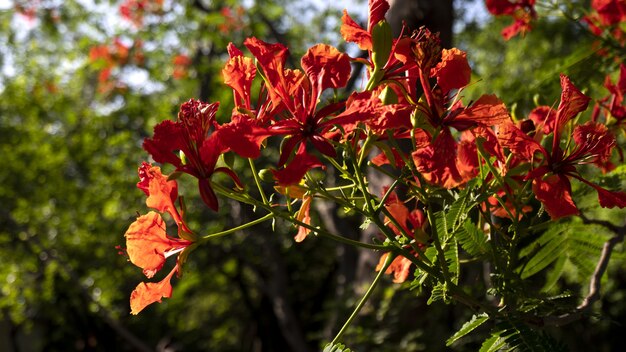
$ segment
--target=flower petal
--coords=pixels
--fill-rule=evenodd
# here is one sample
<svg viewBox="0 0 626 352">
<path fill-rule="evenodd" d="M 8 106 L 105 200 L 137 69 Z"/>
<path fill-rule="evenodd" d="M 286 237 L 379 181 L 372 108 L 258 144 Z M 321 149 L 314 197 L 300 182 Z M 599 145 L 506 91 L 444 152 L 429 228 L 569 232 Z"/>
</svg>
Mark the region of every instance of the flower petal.
<svg viewBox="0 0 626 352">
<path fill-rule="evenodd" d="M 373 27 L 381 21 L 385 19 L 385 15 L 390 7 L 388 0 L 369 0 L 368 9 L 369 7 L 369 14 L 368 31 L 371 33 Z"/>
<path fill-rule="evenodd" d="M 139 169 L 140 182 L 136 185 L 145 192 L 148 197 L 146 200 L 146 205 L 151 208 L 155 209 L 162 213 L 169 212 L 178 224 L 181 220 L 174 203 L 178 197 L 177 181 L 173 180 L 168 181 L 167 177 L 162 174 L 160 167 L 154 166 L 144 162 Z"/>
<path fill-rule="evenodd" d="M 147 214 L 138 217 L 136 221 L 131 224 L 125 234 L 127 251 L 130 261 L 135 265 L 143 269 L 144 274 L 149 278 L 153 277 L 155 273 L 161 269 L 165 262 L 167 252 L 186 247 L 192 243 L 185 240 L 172 238 L 167 235 L 165 230 L 166 226 L 162 218 L 158 213 L 152 211 Z"/>
<path fill-rule="evenodd" d="M 458 89 L 464 87 L 470 82 L 471 70 L 466 57 L 466 53 L 456 48 L 450 49 L 443 49 L 441 60 L 433 70 L 431 76 L 437 77 L 437 83 L 441 88 L 443 92 L 448 92 L 452 89 Z"/>
<path fill-rule="evenodd" d="M 259 157 L 261 144 L 270 134 L 265 128 L 258 126 L 257 121 L 249 118 L 245 115 L 236 113 L 232 115 L 231 122 L 221 126 L 217 133 L 219 139 L 222 146 L 233 151 L 237 154 L 245 158 L 255 158 Z"/>
<path fill-rule="evenodd" d="M 345 54 L 340 52 L 335 48 L 329 45 L 323 44 L 318 44 L 308 49 L 308 50 L 301 60 L 301 64 L 311 83 L 314 88 L 313 97 L 316 98 L 324 90 L 328 88 L 340 88 L 346 85 L 351 73 L 351 66 L 349 57 Z"/>
<path fill-rule="evenodd" d="M 165 120 L 158 124 L 154 128 L 154 133 L 152 138 L 146 138 L 143 143 L 143 147 L 152 157 L 157 163 L 168 163 L 173 165 L 178 168 L 182 165 L 180 158 L 172 152 L 175 150 L 185 150 L 186 148 L 185 141 L 183 137 L 183 132 L 179 124 L 170 120 Z"/>
<path fill-rule="evenodd" d="M 449 189 L 456 187 L 462 182 L 462 178 L 456 165 L 457 153 L 457 143 L 451 134 L 449 129 L 444 128 L 439 134 L 431 145 L 430 138 L 425 132 L 420 135 L 415 134 L 418 147 L 412 154 L 415 165 L 418 170 L 428 182 Z"/>
<path fill-rule="evenodd" d="M 410 271 L 411 261 L 404 257 L 398 255 L 393 261 L 390 265 L 385 272 L 385 274 L 392 274 L 392 272 L 394 276 L 393 283 L 403 283 L 409 277 Z M 375 271 L 380 271 L 384 264 L 386 260 L 389 253 L 384 253 L 381 257 Z"/>
<path fill-rule="evenodd" d="M 542 153 L 546 156 L 548 155 L 546 150 L 541 145 L 518 128 L 512 123 L 505 123 L 499 126 L 496 133 L 502 147 L 508 148 L 512 154 L 525 160 L 526 161 L 530 161 L 534 159 L 534 155 L 538 151 Z"/>
<path fill-rule="evenodd" d="M 262 68 L 267 88 L 274 106 L 279 106 L 282 99 L 287 99 L 283 80 L 284 74 L 285 63 L 288 53 L 288 48 L 279 43 L 271 44 L 253 37 L 245 39 L 244 44 L 257 60 L 258 64 Z"/>
<path fill-rule="evenodd" d="M 256 75 L 256 67 L 252 59 L 242 56 L 235 56 L 228 61 L 222 70 L 222 75 L 225 83 L 232 88 L 235 94 L 235 105 L 238 106 L 243 105 L 247 108 L 250 108 L 250 93 L 252 82 Z"/>
<path fill-rule="evenodd" d="M 561 74 L 560 76 L 562 89 L 561 98 L 557 111 L 556 120 L 556 126 L 555 135 L 559 135 L 562 130 L 563 126 L 578 114 L 586 109 L 590 100 L 590 98 L 586 96 L 576 87 L 575 87 L 567 76 Z"/>
<path fill-rule="evenodd" d="M 300 150 L 294 157 L 294 159 L 284 168 L 280 170 L 271 170 L 279 185 L 284 186 L 296 184 L 300 182 L 308 170 L 315 167 L 322 167 L 323 165 L 316 157 L 305 152 L 300 153 Z"/>
<path fill-rule="evenodd" d="M 361 50 L 365 50 L 372 51 L 372 39 L 371 34 L 356 23 L 348 14 L 346 10 L 343 11 L 341 30 L 340 31 L 342 36 L 346 41 L 356 43 Z"/>
<path fill-rule="evenodd" d="M 494 95 L 483 95 L 469 107 L 465 108 L 461 113 L 454 118 L 450 125 L 459 130 L 464 130 L 477 125 L 488 126 L 496 126 L 511 121 L 509 113 L 504 103 Z"/>
<path fill-rule="evenodd" d="M 547 106 L 539 106 L 532 110 L 529 115 L 528 118 L 533 121 L 534 125 L 538 128 L 542 128 L 543 134 L 549 134 L 554 130 L 554 126 L 556 117 L 556 113 L 551 107 Z"/>
<path fill-rule="evenodd" d="M 136 315 L 149 305 L 156 302 L 161 302 L 161 298 L 170 298 L 172 294 L 172 287 L 170 281 L 174 273 L 178 270 L 177 266 L 161 281 L 156 283 L 148 282 L 150 283 L 141 282 L 131 294 L 130 300 L 131 314 Z"/>
<path fill-rule="evenodd" d="M 302 204 L 296 216 L 296 220 L 297 220 L 306 224 L 311 224 L 310 210 L 311 202 L 314 198 L 311 196 L 304 196 L 303 199 Z M 307 237 L 311 230 L 305 227 L 301 226 L 297 226 L 298 228 L 298 232 L 294 239 L 297 242 L 301 242 Z"/>
<path fill-rule="evenodd" d="M 594 162 L 604 163 L 608 161 L 616 141 L 614 136 L 610 133 L 605 125 L 604 125 L 590 121 L 589 122 L 575 127 L 573 133 L 573 138 L 577 145 L 577 149 L 573 154 L 580 158 L 587 158 L 592 157 Z"/>
<path fill-rule="evenodd" d="M 537 199 L 544 204 L 546 210 L 553 220 L 572 215 L 576 215 L 579 214 L 579 210 L 574 203 L 571 196 L 571 185 L 566 176 L 558 175 L 552 175 L 545 178 L 538 177 L 533 180 L 532 189 Z"/>
</svg>

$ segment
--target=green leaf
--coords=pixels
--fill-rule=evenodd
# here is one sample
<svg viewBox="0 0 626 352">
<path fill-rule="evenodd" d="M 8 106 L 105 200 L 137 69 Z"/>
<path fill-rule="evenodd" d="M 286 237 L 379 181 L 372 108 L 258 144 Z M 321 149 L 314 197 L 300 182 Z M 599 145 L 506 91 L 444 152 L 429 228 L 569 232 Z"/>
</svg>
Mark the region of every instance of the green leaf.
<svg viewBox="0 0 626 352">
<path fill-rule="evenodd" d="M 549 352 L 566 351 L 565 347 L 557 342 L 545 333 L 532 329 L 527 325 L 519 321 L 513 320 L 507 320 L 497 324 L 492 331 L 491 335 L 488 339 L 484 341 L 479 352 L 493 352 L 503 350 L 512 351 Z"/>
<path fill-rule="evenodd" d="M 351 350 L 344 345 L 340 343 L 335 344 L 329 343 L 324 348 L 323 352 L 351 352 Z"/>
<path fill-rule="evenodd" d="M 564 270 L 567 258 L 564 256 L 559 257 L 554 266 L 548 273 L 546 276 L 546 281 L 544 285 L 541 290 L 541 292 L 545 292 L 550 290 L 557 282 L 562 275 Z"/>
<path fill-rule="evenodd" d="M 431 291 L 431 295 L 427 301 L 427 305 L 430 305 L 435 302 L 441 300 L 445 300 L 446 295 L 445 290 L 446 292 L 445 284 L 441 283 L 439 283 L 433 287 Z"/>
<path fill-rule="evenodd" d="M 573 221 L 558 224 L 550 228 L 534 241 L 520 251 L 520 257 L 530 258 L 521 268 L 521 278 L 525 279 L 534 275 L 556 262 L 555 266 L 549 274 L 544 288 L 549 289 L 563 274 L 565 265 L 569 263 L 575 266 L 580 276 L 586 278 L 595 271 L 596 260 L 599 256 L 607 237 L 607 230 L 599 225 L 588 225 Z"/>
<path fill-rule="evenodd" d="M 458 241 L 462 248 L 466 251 L 473 256 L 480 257 L 486 254 L 488 251 L 487 235 L 482 231 L 479 230 L 476 226 L 471 220 L 472 219 L 467 219 L 462 227 L 455 234 Z"/>
<path fill-rule="evenodd" d="M 479 352 L 493 352 L 497 351 L 502 348 L 505 344 L 505 340 L 500 337 L 499 333 L 495 333 L 491 337 L 484 341 L 480 348 Z"/>
<path fill-rule="evenodd" d="M 458 244 L 456 239 L 453 237 L 451 242 L 447 244 L 447 246 L 444 251 L 445 258 L 448 265 L 448 269 L 449 273 L 453 275 L 452 280 L 453 283 L 458 284 L 459 276 L 460 276 L 459 265 Z"/>
<path fill-rule="evenodd" d="M 567 238 L 564 236 L 559 236 L 558 234 L 554 234 L 548 243 L 544 246 L 529 260 L 521 274 L 521 278 L 525 279 L 539 272 L 556 260 L 565 252 L 566 248 L 563 244 Z"/>
<path fill-rule="evenodd" d="M 472 316 L 471 320 L 467 322 L 452 336 L 446 341 L 446 346 L 449 346 L 462 337 L 466 335 L 481 325 L 489 319 L 489 317 L 485 312 L 480 314 L 476 314 Z"/>
</svg>

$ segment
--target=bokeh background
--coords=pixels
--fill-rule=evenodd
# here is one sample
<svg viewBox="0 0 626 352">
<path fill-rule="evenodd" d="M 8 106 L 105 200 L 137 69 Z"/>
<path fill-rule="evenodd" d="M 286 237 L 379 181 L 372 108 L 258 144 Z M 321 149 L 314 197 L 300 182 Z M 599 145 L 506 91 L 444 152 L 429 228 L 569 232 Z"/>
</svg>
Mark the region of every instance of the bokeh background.
<svg viewBox="0 0 626 352">
<path fill-rule="evenodd" d="M 190 98 L 222 102 L 217 119 L 226 120 L 232 108 L 231 91 L 223 85 L 220 71 L 227 57 L 226 46 L 231 42 L 243 49 L 242 41 L 251 35 L 290 47 L 289 67 L 298 67 L 300 57 L 311 44 L 328 42 L 356 57 L 360 50 L 343 42 L 338 30 L 343 7 L 362 23 L 367 21 L 367 1 L 229 0 L 126 0 L 122 1 L 74 0 L 0 0 L 0 351 L 316 351 L 332 338 L 373 276 L 377 255 L 312 237 L 297 245 L 293 242 L 294 228 L 261 226 L 217 240 L 195 251 L 188 261 L 183 278 L 174 282 L 174 297 L 149 307 L 137 316 L 130 316 L 129 294 L 144 276 L 123 254 L 124 233 L 137 214 L 146 212 L 144 194 L 135 187 L 138 165 L 149 158 L 140 145 L 159 121 L 175 118 L 180 104 Z M 566 71 L 580 87 L 603 80 L 602 59 L 588 55 L 592 36 L 565 18 L 544 17 L 526 37 L 504 42 L 499 32 L 510 21 L 489 17 L 481 0 L 396 1 L 388 18 L 396 29 L 404 20 L 411 29 L 424 25 L 440 33 L 445 45 L 465 49 L 474 71 L 473 84 L 465 93 L 469 98 L 485 93 L 497 93 L 515 114 L 525 114 L 537 101 L 551 106 L 559 98 L 558 73 Z M 445 341 L 469 316 L 468 311 L 439 303 L 426 306 L 426 296 L 386 280 L 344 339 L 356 351 L 444 351 Z M 617 253 L 598 310 L 602 313 L 553 331 L 572 350 L 610 351 L 622 341 L 626 313 L 624 256 Z M 183 177 L 180 188 L 187 201 L 190 226 L 201 234 L 210 234 L 253 219 L 250 208 L 224 201 L 218 215 L 204 208 L 193 183 Z M 351 238 L 360 238 L 359 219 L 322 204 L 316 210 L 315 219 Z M 454 349 L 474 351 L 481 343 L 469 337 Z M 362 79 L 355 73 L 351 89 L 362 87 Z"/>
</svg>

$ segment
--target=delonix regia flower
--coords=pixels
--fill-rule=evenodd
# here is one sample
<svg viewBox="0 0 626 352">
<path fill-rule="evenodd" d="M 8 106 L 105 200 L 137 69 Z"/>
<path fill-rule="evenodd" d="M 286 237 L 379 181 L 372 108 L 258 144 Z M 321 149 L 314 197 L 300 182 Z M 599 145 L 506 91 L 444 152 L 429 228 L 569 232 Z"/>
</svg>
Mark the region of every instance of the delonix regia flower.
<svg viewBox="0 0 626 352">
<path fill-rule="evenodd" d="M 151 303 L 160 302 L 163 297 L 167 298 L 171 297 L 172 291 L 170 281 L 174 273 L 181 274 L 181 269 L 185 256 L 180 257 L 182 253 L 194 243 L 196 235 L 189 230 L 177 208 L 174 203 L 178 197 L 178 187 L 176 181 L 167 179 L 161 172 L 160 168 L 144 162 L 139 169 L 140 182 L 136 185 L 147 195 L 146 205 L 163 213 L 169 213 L 176 223 L 178 228 L 178 237 L 171 237 L 167 235 L 165 222 L 159 213 L 151 211 L 147 214 L 139 216 L 129 227 L 125 234 L 126 242 L 126 250 L 130 261 L 142 269 L 147 278 L 152 278 L 164 265 L 168 257 L 178 254 L 176 264 L 169 274 L 159 282 L 140 283 L 131 294 L 130 304 L 132 314 L 137 314 Z"/>
<path fill-rule="evenodd" d="M 486 6 L 489 12 L 496 16 L 504 15 L 513 17 L 514 21 L 512 24 L 503 29 L 501 33 L 504 38 L 508 40 L 520 33 L 523 35 L 527 32 L 531 30 L 531 21 L 537 17 L 537 14 L 534 8 L 536 0 L 486 0 Z"/>
<path fill-rule="evenodd" d="M 553 132 L 552 146 L 549 151 L 539 143 L 512 124 L 505 125 L 501 127 L 499 136 L 501 143 L 517 156 L 531 163 L 539 161 L 526 176 L 526 180 L 533 180 L 532 189 L 537 199 L 542 202 L 552 220 L 580 213 L 572 199 L 570 178 L 576 179 L 592 187 L 598 192 L 599 202 L 602 207 L 608 208 L 617 207 L 622 208 L 626 206 L 626 192 L 611 192 L 583 178 L 577 170 L 576 166 L 608 159 L 615 144 L 615 138 L 604 125 L 591 121 L 574 127 L 572 138 L 575 143 L 574 147 L 562 149 L 560 142 L 562 133 L 566 124 L 570 122 L 577 114 L 587 109 L 590 99 L 574 86 L 567 76 L 561 74 L 561 81 L 562 93 L 560 102 L 554 118 L 546 118 L 547 123 L 553 124 L 548 130 Z M 535 153 L 540 153 L 538 158 Z"/>
<path fill-rule="evenodd" d="M 145 140 L 143 144 L 144 149 L 150 154 L 156 162 L 171 164 L 176 167 L 176 171 L 189 174 L 197 178 L 201 197 L 208 207 L 215 211 L 218 211 L 218 201 L 210 183 L 211 176 L 218 171 L 229 175 L 239 186 L 240 182 L 234 171 L 226 167 L 216 167 L 219 156 L 229 149 L 216 132 L 221 128 L 215 118 L 219 103 L 205 103 L 191 99 L 181 105 L 177 121 L 165 120 L 154 127 L 154 136 Z"/>
</svg>

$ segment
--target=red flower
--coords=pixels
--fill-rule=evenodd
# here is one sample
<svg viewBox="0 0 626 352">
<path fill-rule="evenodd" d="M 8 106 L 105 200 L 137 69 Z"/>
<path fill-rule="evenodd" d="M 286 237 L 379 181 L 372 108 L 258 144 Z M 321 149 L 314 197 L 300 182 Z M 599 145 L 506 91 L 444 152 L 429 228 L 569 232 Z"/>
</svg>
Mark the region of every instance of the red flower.
<svg viewBox="0 0 626 352">
<path fill-rule="evenodd" d="M 346 84 L 349 78 L 351 68 L 348 56 L 328 45 L 320 44 L 311 47 L 302 58 L 301 63 L 304 73 L 300 71 L 284 70 L 284 63 L 287 51 L 285 47 L 279 44 L 269 44 L 254 38 L 248 38 L 244 43 L 256 58 L 263 71 L 266 87 L 270 97 L 275 113 L 278 107 L 283 107 L 282 114 L 275 114 L 276 121 L 269 127 L 269 133 L 276 135 L 283 135 L 287 136 L 283 144 L 278 166 L 283 166 L 291 159 L 292 153 L 296 151 L 291 163 L 296 163 L 297 158 L 305 158 L 305 151 L 304 144 L 308 141 L 323 154 L 334 157 L 336 153 L 333 146 L 325 135 L 334 125 L 352 122 L 352 118 L 331 118 L 330 116 L 343 107 L 343 103 L 331 104 L 317 111 L 317 105 L 324 90 L 330 88 L 334 89 L 342 87 Z M 309 156 L 307 162 L 302 161 L 296 164 L 306 167 L 316 163 L 309 160 L 315 157 Z M 290 176 L 290 180 L 299 181 L 294 178 Z M 298 170 L 299 175 L 303 170 Z"/>
<path fill-rule="evenodd" d="M 502 36 L 507 40 L 508 40 L 519 33 L 524 34 L 531 29 L 530 22 L 537 17 L 535 9 L 534 10 L 535 0 L 486 0 L 486 6 L 489 12 L 495 15 L 503 15 L 512 16 L 515 21 L 513 24 L 503 29 Z"/>
<path fill-rule="evenodd" d="M 390 227 L 395 234 L 400 235 L 403 233 L 418 240 L 417 246 L 424 247 L 427 239 L 424 229 L 427 225 L 426 217 L 422 211 L 418 209 L 410 211 L 402 201 L 401 202 L 395 193 L 386 200 L 385 207 L 393 218 L 402 228 L 402 230 L 397 228 L 395 224 L 389 218 L 385 218 L 385 224 Z M 393 283 L 401 283 L 407 280 L 410 273 L 410 267 L 412 263 L 409 259 L 402 256 L 397 256 L 388 268 L 385 273 L 394 275 Z M 375 271 L 379 271 L 383 266 L 389 253 L 384 253 L 381 257 Z M 411 250 L 412 254 L 416 256 L 418 255 Z"/>
<path fill-rule="evenodd" d="M 593 9 L 597 11 L 600 20 L 603 26 L 612 25 L 617 24 L 626 20 L 626 3 L 622 0 L 592 0 L 591 5 Z"/>
<path fill-rule="evenodd" d="M 539 166 L 530 171 L 526 177 L 527 181 L 533 179 L 533 191 L 537 199 L 543 203 L 548 213 L 553 219 L 578 214 L 578 209 L 572 200 L 570 178 L 574 178 L 594 188 L 598 193 L 600 206 L 610 208 L 616 206 L 622 208 L 626 206 L 626 193 L 608 191 L 584 179 L 576 170 L 577 165 L 607 160 L 615 143 L 615 139 L 605 126 L 594 122 L 589 122 L 574 128 L 573 137 L 576 146 L 570 150 L 563 150 L 560 146 L 561 133 L 565 124 L 587 108 L 590 99 L 581 93 L 566 76 L 561 75 L 561 85 L 562 89 L 561 100 L 552 126 L 553 134 L 552 148 L 550 152 L 533 139 L 511 124 L 502 127 L 499 136 L 504 146 L 508 147 L 512 153 L 530 162 L 537 159 L 534 154 L 539 151 L 543 157 L 540 161 Z"/>
<path fill-rule="evenodd" d="M 475 103 L 468 107 L 454 106 L 441 117 L 432 112 L 428 113 L 429 122 L 440 132 L 433 138 L 430 133 L 421 129 L 416 130 L 416 139 L 417 147 L 412 156 L 416 167 L 428 182 L 447 188 L 453 188 L 467 181 L 467 178 L 462 177 L 459 167 L 465 168 L 464 164 L 472 161 L 465 159 L 457 159 L 459 147 L 465 149 L 469 146 L 463 144 L 459 146 L 453 136 L 450 128 L 452 127 L 459 131 L 463 131 L 479 127 L 488 127 L 499 125 L 509 120 L 509 114 L 503 103 L 496 97 L 492 95 L 485 95 L 478 99 Z M 483 128 L 480 135 L 489 141 L 490 146 L 496 144 L 494 135 L 489 128 Z M 491 149 L 494 155 L 498 155 L 494 145 Z M 466 155 L 465 150 L 461 150 L 462 156 Z"/>
<path fill-rule="evenodd" d="M 607 76 L 605 80 L 604 85 L 610 93 L 610 95 L 598 101 L 594 110 L 594 121 L 598 115 L 601 107 L 604 111 L 606 116 L 605 121 L 608 123 L 613 117 L 616 121 L 616 125 L 626 129 L 626 106 L 624 106 L 624 98 L 626 94 L 626 66 L 622 63 L 620 66 L 620 72 L 616 85 L 611 81 L 610 76 Z"/>
<path fill-rule="evenodd" d="M 239 180 L 232 170 L 224 167 L 216 168 L 216 164 L 220 155 L 229 149 L 223 144 L 217 133 L 210 133 L 220 128 L 215 119 L 218 103 L 207 104 L 192 99 L 182 105 L 179 113 L 177 122 L 166 120 L 155 126 L 153 138 L 144 140 L 143 147 L 153 158 L 156 162 L 172 164 L 176 167 L 176 171 L 186 173 L 198 178 L 200 194 L 204 202 L 213 210 L 218 211 L 218 200 L 210 184 L 210 179 L 215 172 L 222 172 L 228 175 L 240 186 Z M 182 158 L 175 151 L 183 154 Z"/>
</svg>

